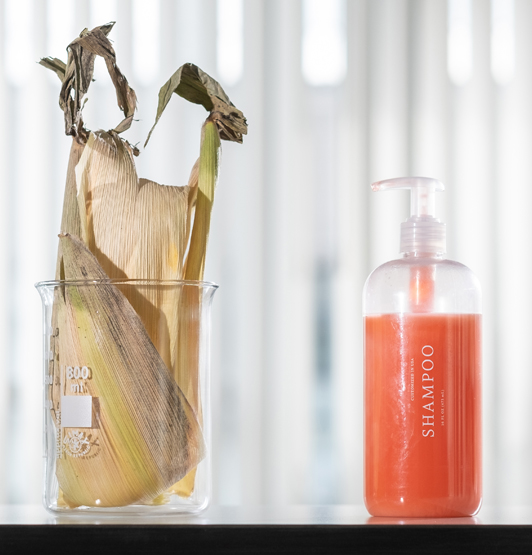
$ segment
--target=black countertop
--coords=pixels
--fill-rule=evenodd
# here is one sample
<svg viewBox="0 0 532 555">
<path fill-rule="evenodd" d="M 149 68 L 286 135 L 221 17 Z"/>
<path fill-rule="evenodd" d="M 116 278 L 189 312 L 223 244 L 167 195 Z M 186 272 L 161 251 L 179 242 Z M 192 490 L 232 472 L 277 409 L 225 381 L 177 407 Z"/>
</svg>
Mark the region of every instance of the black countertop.
<svg viewBox="0 0 532 555">
<path fill-rule="evenodd" d="M 477 517 L 453 519 L 395 519 L 371 518 L 362 506 L 213 506 L 199 516 L 147 517 L 55 516 L 36 505 L 0 505 L 0 554 L 40 552 L 102 555 L 106 553 L 203 554 L 303 553 L 308 554 L 379 554 L 400 553 L 471 554 L 475 553 L 492 554 L 532 553 L 532 507 L 483 508 Z"/>
</svg>

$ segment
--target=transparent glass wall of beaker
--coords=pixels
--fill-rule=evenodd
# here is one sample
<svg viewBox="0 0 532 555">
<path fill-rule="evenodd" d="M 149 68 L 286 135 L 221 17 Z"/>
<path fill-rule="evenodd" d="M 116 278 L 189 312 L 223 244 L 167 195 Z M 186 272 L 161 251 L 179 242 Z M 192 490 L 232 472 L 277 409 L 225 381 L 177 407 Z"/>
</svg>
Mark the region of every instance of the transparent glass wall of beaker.
<svg viewBox="0 0 532 555">
<path fill-rule="evenodd" d="M 43 304 L 44 360 L 44 505 L 55 513 L 152 514 L 197 513 L 207 506 L 210 494 L 210 402 L 209 398 L 210 312 L 216 285 L 204 282 L 137 280 L 107 280 L 103 281 L 40 282 L 36 285 Z"/>
</svg>

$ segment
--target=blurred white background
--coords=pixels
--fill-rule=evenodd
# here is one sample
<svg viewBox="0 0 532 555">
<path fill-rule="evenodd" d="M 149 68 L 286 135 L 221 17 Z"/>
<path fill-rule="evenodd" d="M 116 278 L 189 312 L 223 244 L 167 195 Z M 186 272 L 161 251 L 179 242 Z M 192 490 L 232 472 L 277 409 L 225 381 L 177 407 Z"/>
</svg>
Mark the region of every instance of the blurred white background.
<svg viewBox="0 0 532 555">
<path fill-rule="evenodd" d="M 215 300 L 212 359 L 214 434 L 213 456 L 214 502 L 225 504 L 362 504 L 362 367 L 361 290 L 367 274 L 380 263 L 398 256 L 399 224 L 409 213 L 405 191 L 371 196 L 371 181 L 410 174 L 437 177 L 447 185 L 447 193 L 438 197 L 439 215 L 448 225 L 448 255 L 470 266 L 482 281 L 485 303 L 484 433 L 485 503 L 491 505 L 526 504 L 532 499 L 532 356 L 526 349 L 532 338 L 532 0 L 58 0 L 0 0 L 0 503 L 40 503 L 42 430 L 41 305 L 33 283 L 54 277 L 57 241 L 70 139 L 64 136 L 57 77 L 35 63 L 46 54 L 66 59 L 65 46 L 83 29 L 116 20 L 112 34 L 118 63 L 139 96 L 138 121 L 125 136 L 132 142 L 143 142 L 154 119 L 158 89 L 181 64 L 192 61 L 219 80 L 250 122 L 243 145 L 225 144 L 205 279 L 221 284 Z M 146 150 L 138 158 L 139 175 L 167 184 L 184 184 L 198 152 L 203 109 L 174 97 Z M 89 128 L 113 128 L 120 120 L 112 86 L 101 65 L 89 94 L 85 118 Z"/>
</svg>

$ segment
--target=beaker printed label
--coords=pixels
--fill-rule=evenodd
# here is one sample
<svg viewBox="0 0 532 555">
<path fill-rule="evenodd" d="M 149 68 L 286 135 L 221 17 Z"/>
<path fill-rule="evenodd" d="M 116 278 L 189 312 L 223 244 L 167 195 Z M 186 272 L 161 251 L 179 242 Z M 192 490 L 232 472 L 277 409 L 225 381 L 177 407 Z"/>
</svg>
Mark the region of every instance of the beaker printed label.
<svg viewBox="0 0 532 555">
<path fill-rule="evenodd" d="M 56 458 L 61 459 L 63 456 L 62 434 L 61 421 L 61 412 L 59 409 L 55 411 L 56 419 L 57 432 L 56 439 Z"/>
<path fill-rule="evenodd" d="M 90 385 L 92 378 L 92 371 L 90 367 L 83 365 L 85 366 L 71 366 L 61 367 L 61 375 L 63 379 L 62 391 L 64 395 L 69 394 L 87 394 L 91 389 Z"/>
<path fill-rule="evenodd" d="M 63 453 L 71 457 L 77 458 L 92 459 L 97 457 L 101 452 L 101 448 L 99 443 L 97 431 L 92 430 L 91 433 L 80 430 L 63 431 L 63 436 L 61 448 L 61 455 L 57 458 L 63 458 Z"/>
<path fill-rule="evenodd" d="M 64 436 L 63 441 L 64 448 L 67 453 L 71 456 L 76 457 L 80 457 L 88 454 L 91 448 L 91 444 L 89 439 L 84 432 L 77 430 L 71 430 Z"/>
<path fill-rule="evenodd" d="M 88 395 L 77 395 L 75 396 L 61 396 L 61 424 L 62 428 L 92 428 L 92 396 Z"/>
</svg>

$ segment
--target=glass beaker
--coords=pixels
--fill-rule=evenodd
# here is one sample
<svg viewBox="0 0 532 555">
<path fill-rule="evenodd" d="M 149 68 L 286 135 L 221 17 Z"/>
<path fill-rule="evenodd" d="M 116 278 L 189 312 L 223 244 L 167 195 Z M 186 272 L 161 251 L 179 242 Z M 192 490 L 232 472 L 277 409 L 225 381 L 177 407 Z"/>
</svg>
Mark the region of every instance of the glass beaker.
<svg viewBox="0 0 532 555">
<path fill-rule="evenodd" d="M 209 395 L 210 315 L 212 299 L 218 286 L 207 281 L 109 280 L 90 281 L 49 281 L 35 284 L 43 302 L 44 353 L 44 506 L 55 513 L 157 514 L 194 513 L 206 509 L 210 494 L 210 404 Z"/>
</svg>

